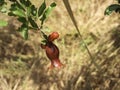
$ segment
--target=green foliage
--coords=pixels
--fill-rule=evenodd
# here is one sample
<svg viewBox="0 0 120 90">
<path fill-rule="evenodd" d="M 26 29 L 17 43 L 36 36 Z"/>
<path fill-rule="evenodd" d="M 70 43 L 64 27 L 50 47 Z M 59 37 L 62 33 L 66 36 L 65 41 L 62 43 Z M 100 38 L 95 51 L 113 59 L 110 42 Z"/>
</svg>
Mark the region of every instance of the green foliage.
<svg viewBox="0 0 120 90">
<path fill-rule="evenodd" d="M 31 14 L 34 16 L 38 15 L 37 14 L 37 9 L 34 4 L 33 6 L 32 4 L 31 9 Z"/>
<path fill-rule="evenodd" d="M 19 30 L 24 38 L 24 39 L 28 39 L 28 31 L 31 30 L 41 30 L 45 21 L 53 9 L 56 5 L 55 2 L 51 3 L 49 7 L 46 6 L 46 4 L 45 0 L 43 2 L 39 7 L 40 8 L 36 8 L 36 6 L 29 0 L 9 0 L 11 1 L 11 5 L 9 9 L 8 8 L 8 13 L 6 13 L 10 16 L 12 16 L 17 17 L 18 21 L 19 21 L 23 24 L 19 27 Z M 1 5 L 0 7 L 0 11 L 2 12 L 6 12 L 4 5 L 8 3 L 7 1 L 3 0 L 1 0 L 0 5 Z M 7 23 L 3 22 L 3 25 L 1 24 L 0 26 L 2 26 L 6 26 L 4 25 Z M 42 30 L 42 32 L 44 38 L 45 34 Z"/>
<path fill-rule="evenodd" d="M 40 7 L 39 6 L 38 13 L 39 18 L 43 13 L 46 8 L 46 5 L 45 0 L 44 1 Z"/>
<path fill-rule="evenodd" d="M 0 12 L 5 13 L 7 12 L 6 7 L 6 5 L 5 0 L 0 0 Z"/>
<path fill-rule="evenodd" d="M 39 20 L 41 20 L 41 24 L 43 24 L 43 23 L 49 15 L 56 5 L 55 3 L 51 3 L 51 5 L 47 8 L 43 14 L 41 19 Z"/>
<path fill-rule="evenodd" d="M 20 28 L 19 27 L 19 32 L 21 32 L 21 35 L 25 38 L 23 39 L 28 39 L 28 25 L 26 24 L 22 24 Z"/>
<path fill-rule="evenodd" d="M 11 8 L 9 14 L 10 15 L 12 16 L 25 17 L 25 12 L 21 9 L 15 4 L 13 4 L 12 6 L 11 4 Z"/>
<path fill-rule="evenodd" d="M 120 1 L 120 0 L 116 0 L 118 1 L 118 4 L 112 4 L 107 7 L 104 13 L 105 15 L 109 15 L 113 12 L 114 12 L 118 13 L 116 12 L 120 13 L 120 3 L 119 5 Z"/>
<path fill-rule="evenodd" d="M 29 17 L 28 19 L 31 25 L 34 29 L 37 29 L 38 27 L 37 23 L 31 18 L 33 17 Z"/>
<path fill-rule="evenodd" d="M 105 15 L 110 15 L 113 11 L 118 12 L 120 12 L 120 5 L 118 4 L 113 4 L 109 6 L 108 6 L 105 11 Z"/>
</svg>

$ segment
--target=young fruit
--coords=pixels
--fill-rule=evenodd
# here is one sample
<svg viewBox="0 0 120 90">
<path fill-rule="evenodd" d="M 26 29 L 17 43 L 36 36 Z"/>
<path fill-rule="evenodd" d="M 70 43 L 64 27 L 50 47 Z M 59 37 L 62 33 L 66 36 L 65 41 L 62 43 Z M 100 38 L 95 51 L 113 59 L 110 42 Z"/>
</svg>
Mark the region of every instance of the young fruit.
<svg viewBox="0 0 120 90">
<path fill-rule="evenodd" d="M 59 55 L 59 48 L 51 41 L 53 41 L 59 37 L 59 34 L 56 32 L 54 32 L 48 36 L 48 40 L 47 40 L 45 45 L 41 44 L 41 46 L 44 50 L 45 49 L 47 57 L 49 58 L 51 62 L 51 66 L 48 68 L 50 69 L 54 67 L 60 68 L 62 68 L 60 67 L 64 65 L 60 62 Z"/>
</svg>

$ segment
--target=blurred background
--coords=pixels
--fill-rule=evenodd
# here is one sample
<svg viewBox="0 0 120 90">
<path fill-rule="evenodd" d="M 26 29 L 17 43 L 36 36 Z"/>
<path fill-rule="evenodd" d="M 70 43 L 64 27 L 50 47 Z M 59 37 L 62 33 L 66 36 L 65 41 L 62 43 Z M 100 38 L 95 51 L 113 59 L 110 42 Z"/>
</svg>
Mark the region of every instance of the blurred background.
<svg viewBox="0 0 120 90">
<path fill-rule="evenodd" d="M 48 34 L 56 30 L 60 35 L 59 39 L 57 39 L 54 43 L 59 47 L 60 51 L 60 58 L 61 62 L 66 66 L 58 70 L 57 68 L 52 70 L 48 70 L 48 66 L 50 65 L 50 62 L 46 56 L 44 50 L 40 48 L 41 37 L 39 33 L 34 31 L 29 31 L 29 40 L 24 40 L 21 36 L 17 29 L 21 24 L 13 17 L 8 17 L 7 15 L 0 13 L 0 19 L 4 19 L 4 20 L 8 21 L 8 26 L 4 27 L 0 27 L 0 90 L 120 90 L 120 25 L 119 27 L 120 21 L 120 17 L 118 13 L 114 13 L 109 16 L 104 16 L 104 12 L 107 6 L 111 4 L 116 3 L 116 0 L 69 0 L 75 17 L 81 33 L 94 59 L 98 66 L 97 67 L 92 63 L 87 51 L 77 32 L 62 1 L 63 0 L 46 0 L 48 5 L 53 1 L 57 3 L 57 7 L 53 11 L 50 16 L 47 20 L 45 24 L 45 32 Z M 40 6 L 43 1 L 41 0 L 31 0 L 36 6 Z"/>
</svg>

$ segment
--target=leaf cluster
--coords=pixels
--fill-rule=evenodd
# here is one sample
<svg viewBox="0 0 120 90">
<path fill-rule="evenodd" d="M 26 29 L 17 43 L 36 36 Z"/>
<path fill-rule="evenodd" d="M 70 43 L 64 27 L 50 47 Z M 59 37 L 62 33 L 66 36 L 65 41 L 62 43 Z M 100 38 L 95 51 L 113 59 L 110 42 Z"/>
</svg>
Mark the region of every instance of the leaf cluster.
<svg viewBox="0 0 120 90">
<path fill-rule="evenodd" d="M 24 39 L 28 39 L 28 31 L 31 30 L 40 30 L 42 28 L 45 21 L 48 17 L 49 15 L 56 5 L 56 3 L 54 2 L 50 4 L 51 5 L 47 7 L 46 5 L 46 1 L 44 0 L 42 4 L 37 8 L 30 0 L 9 0 L 10 3 L 11 1 L 11 5 L 8 12 L 8 15 L 11 16 L 17 17 L 18 21 L 22 23 L 22 25 L 20 26 L 18 31 L 21 33 L 24 38 Z M 9 3 L 4 1 L 4 0 L 2 0 L 0 4 L 1 5 L 3 5 L 6 3 Z M 2 9 L 4 8 L 1 6 L 1 10 Z"/>
</svg>

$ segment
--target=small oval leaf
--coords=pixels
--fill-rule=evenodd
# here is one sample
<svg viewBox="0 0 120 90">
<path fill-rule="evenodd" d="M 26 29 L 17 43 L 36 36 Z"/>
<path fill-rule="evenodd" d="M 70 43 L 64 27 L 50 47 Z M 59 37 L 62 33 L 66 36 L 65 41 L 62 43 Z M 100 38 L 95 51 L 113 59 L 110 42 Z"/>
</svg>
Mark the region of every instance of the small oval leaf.
<svg viewBox="0 0 120 90">
<path fill-rule="evenodd" d="M 25 17 L 25 15 L 24 11 L 23 11 L 20 9 L 16 9 L 12 11 L 11 12 L 15 15 L 21 17 Z"/>
<path fill-rule="evenodd" d="M 51 12 L 56 6 L 56 3 L 53 2 L 47 9 L 45 12 L 46 17 L 48 17 L 48 16 Z"/>
<path fill-rule="evenodd" d="M 38 28 L 37 23 L 30 17 L 29 16 L 29 21 L 32 27 L 37 28 Z"/>
<path fill-rule="evenodd" d="M 28 38 L 28 30 L 24 30 L 23 32 L 22 30 L 22 35 L 26 41 Z"/>
<path fill-rule="evenodd" d="M 33 6 L 32 4 L 31 9 L 32 11 L 31 12 L 33 16 L 38 16 L 36 15 L 37 13 L 37 9 L 34 4 Z"/>
<path fill-rule="evenodd" d="M 120 5 L 118 4 L 113 4 L 109 6 L 108 6 L 105 11 L 104 14 L 106 15 L 110 15 L 113 11 L 118 12 L 120 11 Z"/>
<path fill-rule="evenodd" d="M 45 20 L 49 15 L 54 8 L 56 7 L 56 3 L 54 2 L 52 3 L 51 4 L 45 11 L 43 15 L 40 20 L 41 20 L 41 26 Z"/>
<path fill-rule="evenodd" d="M 44 1 L 40 7 L 39 6 L 38 13 L 39 18 L 40 17 L 46 8 L 46 5 L 45 0 Z"/>
</svg>

